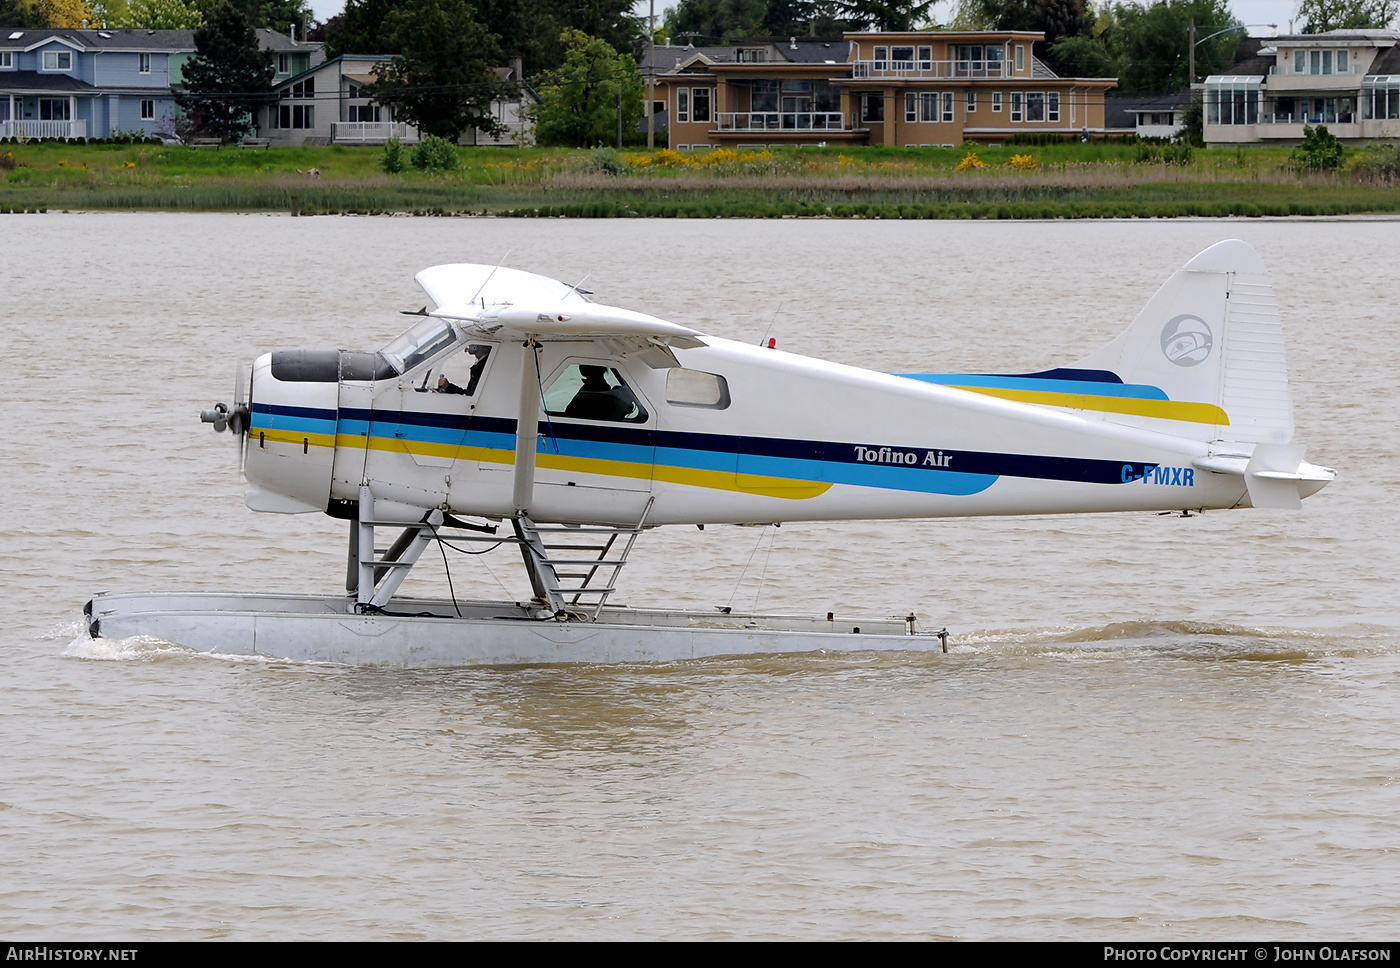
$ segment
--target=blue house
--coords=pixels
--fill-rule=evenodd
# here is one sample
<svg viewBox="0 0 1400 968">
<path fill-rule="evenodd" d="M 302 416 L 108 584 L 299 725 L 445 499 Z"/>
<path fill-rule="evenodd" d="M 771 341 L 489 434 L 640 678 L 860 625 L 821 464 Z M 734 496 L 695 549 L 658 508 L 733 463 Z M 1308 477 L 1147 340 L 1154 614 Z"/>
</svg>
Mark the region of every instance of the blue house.
<svg viewBox="0 0 1400 968">
<path fill-rule="evenodd" d="M 192 30 L 100 29 L 40 29 L 0 28 L 0 137 L 55 138 L 106 138 L 121 132 L 137 132 L 145 136 L 174 137 L 176 116 L 175 87 L 180 84 L 182 67 L 195 50 Z M 273 52 L 278 79 L 302 72 L 322 59 L 321 44 L 299 42 L 272 30 L 257 30 L 260 46 Z"/>
</svg>

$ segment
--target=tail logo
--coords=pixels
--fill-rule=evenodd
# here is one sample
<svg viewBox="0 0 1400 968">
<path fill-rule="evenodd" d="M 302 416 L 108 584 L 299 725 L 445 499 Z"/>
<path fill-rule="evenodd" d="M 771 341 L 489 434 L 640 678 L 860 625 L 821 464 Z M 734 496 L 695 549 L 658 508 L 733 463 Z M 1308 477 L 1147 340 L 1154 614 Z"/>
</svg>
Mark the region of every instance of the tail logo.
<svg viewBox="0 0 1400 968">
<path fill-rule="evenodd" d="M 1189 367 L 1198 365 L 1209 357 L 1213 344 L 1213 338 L 1209 327 L 1199 316 L 1184 314 L 1173 317 L 1167 322 L 1161 333 L 1161 344 L 1163 352 L 1168 360 L 1178 366 Z"/>
</svg>

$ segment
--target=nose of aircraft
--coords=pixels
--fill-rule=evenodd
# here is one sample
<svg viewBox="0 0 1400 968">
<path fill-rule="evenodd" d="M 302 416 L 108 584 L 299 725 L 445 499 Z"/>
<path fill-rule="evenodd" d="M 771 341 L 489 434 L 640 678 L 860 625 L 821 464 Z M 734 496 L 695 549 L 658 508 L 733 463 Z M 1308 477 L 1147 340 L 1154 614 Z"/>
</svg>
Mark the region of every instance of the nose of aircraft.
<svg viewBox="0 0 1400 968">
<path fill-rule="evenodd" d="M 266 352 L 253 363 L 250 381 L 240 378 L 239 387 L 248 386 L 247 396 L 230 407 L 219 403 L 200 418 L 216 427 L 244 434 L 244 472 L 249 486 L 245 501 L 252 510 L 292 513 L 326 510 L 329 500 L 337 423 L 339 378 L 338 351 L 295 351 Z"/>
</svg>

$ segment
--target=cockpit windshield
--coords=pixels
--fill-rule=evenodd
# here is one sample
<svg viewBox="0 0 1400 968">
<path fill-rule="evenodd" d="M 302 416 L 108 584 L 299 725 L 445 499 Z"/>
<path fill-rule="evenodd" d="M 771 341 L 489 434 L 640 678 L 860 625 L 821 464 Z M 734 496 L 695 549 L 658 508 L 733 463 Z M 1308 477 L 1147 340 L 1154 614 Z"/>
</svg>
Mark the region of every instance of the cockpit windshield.
<svg viewBox="0 0 1400 968">
<path fill-rule="evenodd" d="M 385 346 L 381 353 L 402 376 L 421 362 L 435 355 L 457 341 L 458 337 L 451 325 L 443 320 L 429 317 L 420 321 Z"/>
</svg>

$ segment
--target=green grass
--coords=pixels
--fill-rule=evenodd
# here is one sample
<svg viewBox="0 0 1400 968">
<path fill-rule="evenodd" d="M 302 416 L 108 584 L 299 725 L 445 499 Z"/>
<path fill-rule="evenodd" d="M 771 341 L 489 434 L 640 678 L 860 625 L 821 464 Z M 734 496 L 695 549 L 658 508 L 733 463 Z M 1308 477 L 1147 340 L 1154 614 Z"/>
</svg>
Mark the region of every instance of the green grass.
<svg viewBox="0 0 1400 968">
<path fill-rule="evenodd" d="M 308 214 L 348 213 L 483 214 L 552 217 L 1114 218 L 1119 217 L 1326 215 L 1400 212 L 1400 188 L 1366 182 L 1350 171 L 1327 175 L 1300 175 L 1289 168 L 1287 148 L 1197 151 L 1188 166 L 1140 163 L 1137 145 L 1099 143 L 971 149 L 987 167 L 976 171 L 954 171 L 969 149 L 822 148 L 678 155 L 636 150 L 621 153 L 629 165 L 620 176 L 599 171 L 590 152 L 561 149 L 460 148 L 461 168 L 450 174 L 383 174 L 374 148 L 208 149 L 146 145 L 84 145 L 53 143 L 0 144 L 0 211 L 75 210 L 275 211 Z M 1034 171 L 1011 167 L 1015 155 L 1034 158 Z"/>
</svg>

